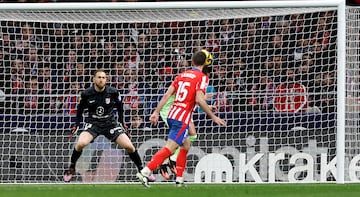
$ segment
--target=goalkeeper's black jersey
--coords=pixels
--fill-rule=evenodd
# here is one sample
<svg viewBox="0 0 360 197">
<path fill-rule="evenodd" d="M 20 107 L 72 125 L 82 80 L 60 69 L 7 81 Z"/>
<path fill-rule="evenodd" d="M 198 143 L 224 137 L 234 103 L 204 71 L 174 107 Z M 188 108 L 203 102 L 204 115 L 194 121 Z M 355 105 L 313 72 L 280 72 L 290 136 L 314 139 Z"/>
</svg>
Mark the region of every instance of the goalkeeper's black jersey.
<svg viewBox="0 0 360 197">
<path fill-rule="evenodd" d="M 118 110 L 119 116 L 119 120 L 123 125 L 123 117 L 122 113 L 123 113 L 122 101 L 118 90 L 110 86 L 106 86 L 104 92 L 97 92 L 94 88 L 94 86 L 92 86 L 83 91 L 81 95 L 80 102 L 78 106 L 77 115 L 77 119 L 78 123 L 82 120 L 82 116 L 84 109 L 88 108 L 89 123 L 94 124 L 105 125 L 115 121 L 113 111 L 115 106 Z"/>
</svg>

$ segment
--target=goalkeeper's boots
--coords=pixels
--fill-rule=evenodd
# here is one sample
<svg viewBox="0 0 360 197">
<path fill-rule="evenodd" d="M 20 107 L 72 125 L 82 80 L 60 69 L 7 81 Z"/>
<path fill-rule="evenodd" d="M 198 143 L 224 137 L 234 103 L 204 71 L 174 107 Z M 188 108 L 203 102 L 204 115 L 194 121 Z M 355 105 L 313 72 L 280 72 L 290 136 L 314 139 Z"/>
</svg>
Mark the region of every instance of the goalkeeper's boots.
<svg viewBox="0 0 360 197">
<path fill-rule="evenodd" d="M 148 177 L 148 181 L 151 182 L 155 182 L 156 180 L 155 176 L 152 174 Z"/>
<path fill-rule="evenodd" d="M 148 177 L 147 177 L 140 172 L 139 171 L 136 175 L 139 180 L 145 187 L 150 188 Z"/>
<path fill-rule="evenodd" d="M 164 179 L 169 180 L 170 178 L 170 176 L 167 169 L 167 164 L 162 164 L 160 167 L 160 172 Z"/>
<path fill-rule="evenodd" d="M 65 173 L 63 178 L 64 182 L 70 182 L 72 178 L 72 177 L 75 173 L 75 168 L 71 167 L 65 172 Z"/>
</svg>

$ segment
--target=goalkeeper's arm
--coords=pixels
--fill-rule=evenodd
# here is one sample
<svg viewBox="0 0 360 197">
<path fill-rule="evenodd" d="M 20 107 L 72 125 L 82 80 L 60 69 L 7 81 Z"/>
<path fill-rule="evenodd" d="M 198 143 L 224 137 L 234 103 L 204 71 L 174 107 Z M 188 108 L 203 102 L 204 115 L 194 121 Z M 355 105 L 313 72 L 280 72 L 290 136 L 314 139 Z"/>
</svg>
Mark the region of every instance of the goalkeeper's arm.
<svg viewBox="0 0 360 197">
<path fill-rule="evenodd" d="M 83 112 L 86 106 L 86 99 L 84 95 L 82 94 L 81 93 L 80 101 L 78 105 L 76 115 L 76 119 L 75 124 L 72 126 L 71 131 L 72 129 L 72 134 L 74 134 L 75 135 L 79 129 L 80 125 L 80 123 L 83 119 Z"/>
<path fill-rule="evenodd" d="M 126 127 L 124 120 L 124 116 L 123 103 L 121 98 L 119 94 L 119 92 L 116 98 L 115 97 L 115 101 L 116 105 L 115 103 L 118 113 L 118 121 L 121 125 L 122 123 L 122 125 L 125 129 Z"/>
</svg>

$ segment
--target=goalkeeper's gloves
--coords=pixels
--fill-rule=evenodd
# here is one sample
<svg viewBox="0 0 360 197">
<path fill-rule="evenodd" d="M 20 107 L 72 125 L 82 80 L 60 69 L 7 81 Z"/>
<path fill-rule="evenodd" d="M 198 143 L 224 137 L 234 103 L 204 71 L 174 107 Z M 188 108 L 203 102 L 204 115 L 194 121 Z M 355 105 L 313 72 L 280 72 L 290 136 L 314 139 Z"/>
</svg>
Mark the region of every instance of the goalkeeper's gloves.
<svg viewBox="0 0 360 197">
<path fill-rule="evenodd" d="M 76 135 L 79 129 L 79 124 L 78 123 L 74 123 L 76 124 L 72 125 L 71 130 L 72 135 Z"/>
<path fill-rule="evenodd" d="M 128 126 L 125 124 L 119 123 L 119 125 L 124 132 L 128 135 L 129 138 L 130 136 L 130 131 L 128 130 Z"/>
</svg>

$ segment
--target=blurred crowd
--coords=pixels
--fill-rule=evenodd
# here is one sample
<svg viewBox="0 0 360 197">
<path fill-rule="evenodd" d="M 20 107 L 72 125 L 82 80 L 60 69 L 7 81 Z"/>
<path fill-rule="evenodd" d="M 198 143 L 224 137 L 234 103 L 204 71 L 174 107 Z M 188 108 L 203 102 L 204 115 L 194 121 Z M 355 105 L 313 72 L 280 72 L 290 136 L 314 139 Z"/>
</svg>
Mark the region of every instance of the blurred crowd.
<svg viewBox="0 0 360 197">
<path fill-rule="evenodd" d="M 80 92 L 91 85 L 93 72 L 97 69 L 105 69 L 109 74 L 109 84 L 121 90 L 126 109 L 130 111 L 141 111 L 141 114 L 148 115 L 154 108 L 166 89 L 177 74 L 191 68 L 191 55 L 195 50 L 206 49 L 214 55 L 214 61 L 211 67 L 208 103 L 217 106 L 219 111 L 254 112 L 330 113 L 335 111 L 336 71 L 336 11 L 276 16 L 193 21 L 133 23 L 68 23 L 8 21 L 1 21 L 0 44 L 0 69 L 2 74 L 0 78 L 0 90 L 5 93 L 4 113 L 51 113 L 72 115 L 76 112 L 77 98 Z"/>
</svg>

